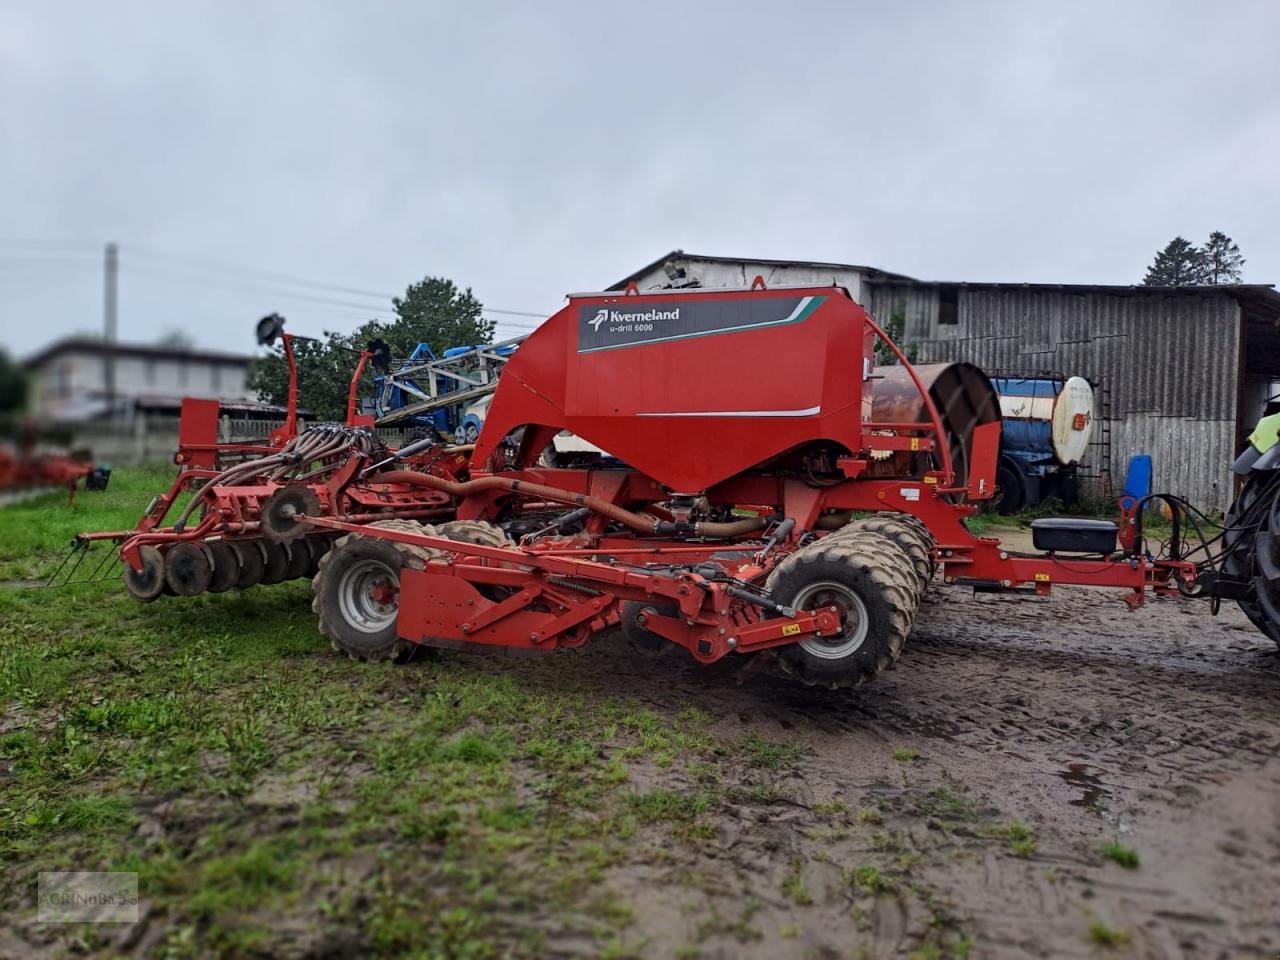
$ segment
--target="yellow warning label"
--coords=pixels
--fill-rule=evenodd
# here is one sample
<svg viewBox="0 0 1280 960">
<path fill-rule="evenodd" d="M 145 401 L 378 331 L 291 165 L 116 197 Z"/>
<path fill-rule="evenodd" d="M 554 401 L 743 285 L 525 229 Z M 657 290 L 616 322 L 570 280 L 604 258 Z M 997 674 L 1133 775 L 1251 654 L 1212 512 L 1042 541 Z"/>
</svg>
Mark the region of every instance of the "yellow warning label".
<svg viewBox="0 0 1280 960">
<path fill-rule="evenodd" d="M 911 437 L 910 449 L 913 451 L 918 451 L 919 447 L 919 438 L 915 437 Z"/>
<path fill-rule="evenodd" d="M 782 636 L 789 636 L 801 633 L 801 627 L 797 624 L 787 624 L 782 627 Z"/>
<path fill-rule="evenodd" d="M 926 484 L 937 484 L 937 478 L 934 476 L 928 475 L 923 478 Z"/>
<path fill-rule="evenodd" d="M 1035 573 L 1034 576 L 1035 581 L 1040 582 L 1049 582 L 1051 578 L 1049 573 Z"/>
</svg>

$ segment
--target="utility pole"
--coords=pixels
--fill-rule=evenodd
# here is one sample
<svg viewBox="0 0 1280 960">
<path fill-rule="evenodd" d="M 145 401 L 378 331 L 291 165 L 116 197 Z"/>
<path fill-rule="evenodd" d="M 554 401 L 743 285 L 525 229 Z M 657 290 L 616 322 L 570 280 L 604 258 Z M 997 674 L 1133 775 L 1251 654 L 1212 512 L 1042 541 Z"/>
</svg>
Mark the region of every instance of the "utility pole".
<svg viewBox="0 0 1280 960">
<path fill-rule="evenodd" d="M 117 319 L 118 263 L 118 245 L 114 242 L 108 242 L 105 247 L 103 316 L 104 326 L 104 389 L 109 414 L 113 414 L 116 392 L 114 351 L 117 338 Z"/>
</svg>

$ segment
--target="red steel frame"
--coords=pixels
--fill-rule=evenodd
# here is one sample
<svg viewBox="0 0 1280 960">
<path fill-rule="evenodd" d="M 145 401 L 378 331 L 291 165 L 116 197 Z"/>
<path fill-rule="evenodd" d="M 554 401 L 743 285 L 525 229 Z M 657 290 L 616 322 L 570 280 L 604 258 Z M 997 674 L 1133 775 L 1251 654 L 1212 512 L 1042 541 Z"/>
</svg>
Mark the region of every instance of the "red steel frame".
<svg viewBox="0 0 1280 960">
<path fill-rule="evenodd" d="M 146 545 L 162 546 L 217 537 L 229 540 L 260 536 L 258 517 L 263 502 L 288 484 L 269 481 L 213 487 L 206 496 L 209 504 L 198 523 L 182 529 L 161 526 L 181 493 L 219 475 L 227 461 L 272 455 L 298 436 L 298 379 L 292 335 L 284 333 L 281 341 L 289 373 L 285 422 L 262 443 L 218 442 L 219 401 L 190 398 L 183 399 L 179 429 L 179 446 L 174 458 L 180 469 L 169 489 L 154 499 L 133 530 L 81 533 L 78 542 L 110 541 L 121 543 L 120 556 L 135 572 L 143 569 L 139 550 Z M 390 517 L 432 521 L 454 515 L 450 497 L 401 484 L 379 483 L 375 479 L 356 483 L 358 473 L 366 464 L 354 458 L 336 469 L 325 482 L 308 484 L 326 512 L 345 521 L 360 524 Z M 357 412 L 359 380 L 372 353 L 361 351 L 349 384 L 346 423 L 347 427 L 372 427 L 373 419 Z M 439 463 L 447 477 L 460 465 L 456 456 Z"/>
<path fill-rule="evenodd" d="M 680 356 L 672 352 L 640 354 L 665 349 L 658 341 L 633 347 L 633 355 L 605 362 L 572 353 L 583 316 L 639 296 L 633 288 L 626 293 L 578 297 L 531 336 L 505 370 L 472 461 L 472 476 L 498 475 L 512 483 L 466 497 L 458 506 L 458 518 L 496 520 L 518 502 L 521 482 L 556 488 L 555 501 L 575 505 L 588 496 L 642 512 L 672 498 L 672 489 L 693 489 L 712 504 L 761 506 L 795 522 L 791 536 L 770 554 L 759 541 L 687 543 L 642 535 L 605 536 L 606 518 L 596 513 L 578 538 L 554 538 L 523 549 L 480 546 L 396 530 L 367 529 L 334 517 L 297 518 L 318 526 L 439 550 L 441 558 L 401 573 L 398 633 L 411 642 L 541 648 L 581 645 L 590 634 L 618 621 L 623 601 L 674 602 L 679 613 L 646 615 L 645 628 L 684 647 L 702 662 L 795 642 L 838 626 L 835 610 L 773 612 L 696 573 L 650 570 L 628 562 L 696 563 L 713 560 L 739 582 L 760 586 L 773 564 L 819 528 L 827 511 L 898 511 L 920 518 L 936 539 L 935 557 L 947 582 L 970 582 L 995 590 L 1032 589 L 1043 596 L 1057 583 L 1122 588 L 1130 605 L 1140 606 L 1147 590 L 1170 596 L 1195 583 L 1196 565 L 1176 560 L 1060 558 L 1051 553 L 1015 556 L 994 539 L 973 535 L 961 521 L 992 493 L 999 434 L 998 421 L 973 430 L 967 480 L 958 485 L 940 413 L 907 357 L 859 306 L 824 287 L 795 291 L 796 296 L 831 298 L 811 316 L 818 354 L 813 362 L 839 374 L 862 367 L 875 338 L 888 345 L 914 381 L 928 415 L 926 422 L 878 423 L 863 415 L 861 379 L 791 388 L 792 397 L 820 396 L 843 413 L 832 424 L 851 453 L 837 460 L 843 479 L 818 487 L 777 471 L 731 469 L 720 461 L 742 462 L 739 446 L 754 441 L 749 431 L 724 426 L 725 413 L 671 414 L 656 432 L 636 409 L 646 391 L 641 376 Z M 533 466 L 538 451 L 566 426 L 593 442 L 632 459 L 660 465 L 653 471 L 556 469 Z M 699 487 L 683 488 L 660 476 L 663 428 L 676 435 L 666 457 L 681 457 L 682 417 L 700 417 L 711 452 L 671 470 L 669 475 L 685 481 L 712 478 Z M 916 477 L 863 477 L 872 451 L 937 451 L 940 468 Z M 523 440 L 511 469 L 499 465 L 501 441 L 517 426 L 524 427 Z M 730 395 L 744 396 L 742 385 L 722 378 L 745 375 L 731 363 L 706 366 Z M 612 376 L 609 391 L 591 390 L 575 379 L 583 366 Z M 758 279 L 752 290 L 698 293 L 712 302 L 770 295 Z M 782 445 L 796 443 L 815 419 L 777 429 Z M 757 336 L 752 350 L 772 359 L 769 349 L 803 349 Z M 664 291 L 653 295 L 673 304 L 689 302 L 689 293 Z M 831 344 L 857 352 L 830 363 Z M 694 397 L 702 385 L 677 384 Z M 690 341 L 707 358 L 706 345 Z"/>
</svg>

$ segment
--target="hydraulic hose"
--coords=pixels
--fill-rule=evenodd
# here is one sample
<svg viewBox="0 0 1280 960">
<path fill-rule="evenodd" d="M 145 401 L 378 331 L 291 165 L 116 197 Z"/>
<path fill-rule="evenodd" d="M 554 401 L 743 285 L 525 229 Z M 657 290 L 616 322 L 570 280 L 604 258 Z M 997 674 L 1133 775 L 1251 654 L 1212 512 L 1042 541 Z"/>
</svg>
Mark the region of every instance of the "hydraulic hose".
<svg viewBox="0 0 1280 960">
<path fill-rule="evenodd" d="M 558 488 L 495 476 L 479 478 L 464 482 L 455 482 L 439 477 L 414 471 L 400 470 L 380 474 L 377 478 L 380 482 L 403 483 L 435 489 L 460 499 L 485 491 L 506 491 L 578 507 L 585 507 L 640 533 L 668 536 L 682 532 L 678 524 L 649 515 L 633 512 L 603 499 Z M 691 527 L 693 535 L 717 538 L 726 538 L 744 535 L 763 529 L 767 522 L 764 518 L 755 517 L 731 522 L 695 522 Z"/>
</svg>

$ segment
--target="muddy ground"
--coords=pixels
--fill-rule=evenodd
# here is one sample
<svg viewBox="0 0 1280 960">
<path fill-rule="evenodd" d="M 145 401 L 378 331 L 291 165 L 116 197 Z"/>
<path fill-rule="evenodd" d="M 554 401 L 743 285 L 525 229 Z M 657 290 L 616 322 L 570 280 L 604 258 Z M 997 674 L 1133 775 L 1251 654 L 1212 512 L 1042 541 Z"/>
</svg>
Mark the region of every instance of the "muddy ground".
<svg viewBox="0 0 1280 960">
<path fill-rule="evenodd" d="M 1234 607 L 1210 619 L 1207 604 L 1160 599 L 1131 614 L 1115 594 L 1063 587 L 1052 598 L 975 596 L 964 589 L 935 586 L 921 610 L 903 661 L 873 685 L 852 693 L 820 694 L 768 676 L 707 675 L 695 668 L 633 672 L 600 650 L 586 656 L 602 685 L 616 685 L 660 712 L 697 700 L 726 736 L 748 730 L 809 748 L 777 784 L 793 801 L 765 808 L 741 805 L 721 825 L 718 846 L 650 869 L 628 868 L 609 879 L 637 909 L 635 926 L 650 939 L 646 955 L 669 956 L 695 937 L 687 927 L 688 876 L 719 905 L 727 927 L 743 918 L 753 935 L 701 945 L 701 957 L 906 955 L 938 924 L 952 927 L 957 935 L 919 955 L 1024 956 L 1274 957 L 1280 947 L 1280 656 Z M 1139 867 L 1128 870 L 1098 854 L 1106 841 L 1117 841 L 1138 853 Z M 849 884 L 850 864 L 881 863 L 882 881 Z M 1034 835 L 1034 852 L 1009 840 L 1012 821 L 1022 821 Z M 778 893 L 799 870 L 807 895 L 789 898 Z M 879 830 L 858 829 L 877 818 L 843 813 L 880 809 Z M 738 897 L 750 894 L 760 901 L 745 919 Z"/>
</svg>

